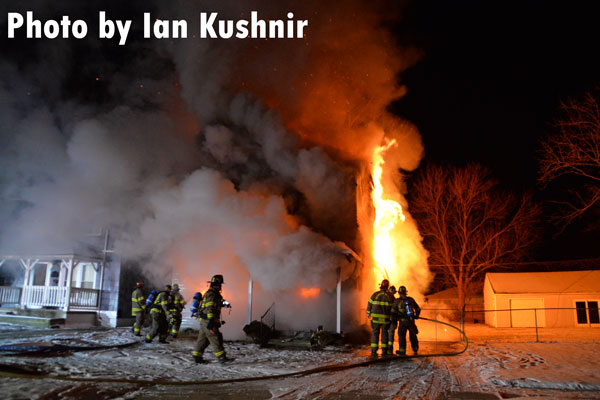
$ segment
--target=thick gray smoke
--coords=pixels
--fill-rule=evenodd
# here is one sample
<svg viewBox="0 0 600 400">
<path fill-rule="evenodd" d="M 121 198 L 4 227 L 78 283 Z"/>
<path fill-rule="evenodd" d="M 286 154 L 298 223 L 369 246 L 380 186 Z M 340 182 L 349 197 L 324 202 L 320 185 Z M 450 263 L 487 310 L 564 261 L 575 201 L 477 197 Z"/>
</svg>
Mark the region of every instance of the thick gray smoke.
<svg viewBox="0 0 600 400">
<path fill-rule="evenodd" d="M 279 304 L 295 303 L 296 291 L 301 287 L 318 287 L 325 293 L 334 290 L 339 266 L 348 262 L 345 256 L 357 235 L 353 156 L 345 156 L 291 130 L 277 104 L 288 83 L 296 85 L 314 51 L 300 39 L 289 50 L 284 41 L 271 45 L 258 40 L 140 40 L 140 32 L 133 31 L 126 47 L 89 37 L 84 40 L 2 40 L 3 52 L 0 62 L 0 247 L 3 253 L 55 253 L 75 250 L 88 234 L 110 228 L 116 252 L 124 259 L 142 263 L 148 274 L 168 280 L 173 270 L 189 288 L 188 297 L 215 273 L 225 273 L 226 294 L 242 303 L 249 277 L 270 297 L 258 302 L 263 307 L 277 297 Z M 324 27 L 328 19 L 316 1 L 300 6 L 283 2 L 195 2 L 182 1 L 136 10 L 131 5 L 107 10 L 116 18 L 137 18 L 149 10 L 164 18 L 194 18 L 200 10 L 218 12 L 222 18 L 237 18 L 257 8 L 264 18 L 283 18 L 289 10 L 310 21 L 306 40 L 324 44 L 328 38 L 313 36 L 333 29 Z M 59 11 L 52 8 L 55 3 L 42 1 L 26 5 L 39 17 L 92 12 L 107 8 L 105 2 L 89 2 L 87 9 L 78 2 L 61 2 Z M 303 326 L 299 312 L 312 319 L 321 305 L 315 300 L 312 313 L 305 308 L 290 317 L 290 325 Z M 369 14 L 357 29 L 380 31 L 379 19 Z M 290 88 L 288 109 L 306 98 Z M 25 11 L 24 6 L 2 3 L 0 11 Z M 336 17 L 353 14 L 350 2 Z M 241 322 L 245 317 L 241 303 L 236 318 Z M 393 78 L 398 65 L 385 65 Z M 350 36 L 348 47 L 360 40 Z M 351 132 L 361 132 L 362 121 Z M 271 97 L 265 87 L 272 87 L 275 94 Z"/>
</svg>

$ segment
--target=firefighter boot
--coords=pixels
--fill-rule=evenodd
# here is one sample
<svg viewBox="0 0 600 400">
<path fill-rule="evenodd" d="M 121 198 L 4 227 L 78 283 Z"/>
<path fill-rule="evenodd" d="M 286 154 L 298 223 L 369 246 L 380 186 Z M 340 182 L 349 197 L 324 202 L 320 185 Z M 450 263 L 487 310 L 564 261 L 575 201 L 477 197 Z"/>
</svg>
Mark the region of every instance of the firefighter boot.
<svg viewBox="0 0 600 400">
<path fill-rule="evenodd" d="M 405 352 L 403 351 L 398 350 L 397 349 L 396 354 L 400 356 L 405 356 Z"/>
<path fill-rule="evenodd" d="M 224 356 L 218 358 L 219 363 L 223 364 L 228 363 L 234 361 L 234 358 L 229 358 L 225 355 L 222 355 Z"/>
<path fill-rule="evenodd" d="M 377 358 L 378 354 L 377 356 L 377 349 L 372 349 L 371 352 L 371 357 L 373 358 Z"/>
<path fill-rule="evenodd" d="M 203 364 L 207 362 L 203 359 L 203 357 L 201 356 L 194 356 L 194 360 L 196 364 Z"/>
</svg>

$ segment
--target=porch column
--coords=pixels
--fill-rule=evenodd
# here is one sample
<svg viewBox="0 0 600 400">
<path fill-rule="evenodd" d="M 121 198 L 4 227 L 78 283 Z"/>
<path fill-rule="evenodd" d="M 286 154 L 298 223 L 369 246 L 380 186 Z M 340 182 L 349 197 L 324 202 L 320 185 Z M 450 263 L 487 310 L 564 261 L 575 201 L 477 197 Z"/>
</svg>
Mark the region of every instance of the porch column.
<svg viewBox="0 0 600 400">
<path fill-rule="evenodd" d="M 337 333 L 341 333 L 341 268 L 338 268 L 338 280 L 336 288 L 336 322 L 336 331 Z"/>
<path fill-rule="evenodd" d="M 67 269 L 66 292 L 66 297 L 64 306 L 64 311 L 68 312 L 69 311 L 70 301 L 71 285 L 73 268 L 78 264 L 73 262 L 73 259 L 71 259 L 66 262 Z"/>
<path fill-rule="evenodd" d="M 65 277 L 66 279 L 65 273 L 68 269 L 66 262 L 63 260 L 61 260 L 60 267 L 58 282 L 58 286 L 61 287 L 62 287 L 66 286 Z"/>
<path fill-rule="evenodd" d="M 46 267 L 45 285 L 46 287 L 50 286 L 51 280 L 51 275 L 52 263 L 48 263 L 47 262 Z"/>
<path fill-rule="evenodd" d="M 248 293 L 248 323 L 249 325 L 252 321 L 252 307 L 253 287 L 253 280 L 251 279 L 249 280 Z"/>
<path fill-rule="evenodd" d="M 83 264 L 79 264 L 78 262 L 79 268 L 76 278 L 75 276 L 75 287 L 80 288 L 82 287 L 82 283 L 84 275 L 85 269 L 85 265 Z"/>
<path fill-rule="evenodd" d="M 94 283 L 94 289 L 98 288 L 98 299 L 97 308 L 100 309 L 101 307 L 102 296 L 103 286 L 103 280 L 104 272 L 105 262 L 100 262 L 99 264 L 98 262 L 100 269 L 100 277 L 99 284 Z"/>
<path fill-rule="evenodd" d="M 39 259 L 33 260 L 33 263 L 31 259 L 20 259 L 20 264 L 24 267 L 25 271 L 23 287 L 21 295 L 20 306 L 23 307 L 27 305 L 26 303 L 30 285 L 30 272 L 32 268 L 36 265 Z"/>
</svg>

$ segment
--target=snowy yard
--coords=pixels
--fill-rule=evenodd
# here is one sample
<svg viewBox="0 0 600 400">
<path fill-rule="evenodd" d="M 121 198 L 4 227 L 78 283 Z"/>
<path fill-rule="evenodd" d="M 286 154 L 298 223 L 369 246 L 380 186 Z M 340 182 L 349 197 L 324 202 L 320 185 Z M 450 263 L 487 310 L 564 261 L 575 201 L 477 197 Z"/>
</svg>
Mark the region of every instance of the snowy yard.
<svg viewBox="0 0 600 400">
<path fill-rule="evenodd" d="M 128 347 L 38 356 L 11 355 L 4 351 L 0 356 L 0 387 L 6 399 L 43 399 L 79 398 L 94 399 L 121 398 L 166 399 L 239 398 L 246 399 L 281 398 L 295 399 L 314 398 L 386 399 L 397 398 L 455 399 L 493 399 L 526 397 L 549 398 L 600 398 L 600 329 L 541 330 L 539 343 L 535 343 L 535 332 L 530 329 L 495 329 L 474 325 L 466 328 L 470 348 L 461 355 L 449 357 L 425 357 L 425 355 L 463 348 L 457 344 L 423 342 L 421 352 L 424 357 L 402 359 L 394 358 L 387 362 L 332 371 L 274 379 L 202 384 L 203 382 L 268 376 L 303 371 L 327 365 L 340 366 L 367 361 L 368 348 L 348 351 L 337 350 L 309 351 L 262 349 L 255 345 L 232 342 L 226 344 L 227 355 L 235 358 L 235 362 L 223 365 L 216 362 L 209 347 L 206 356 L 210 363 L 197 365 L 192 362 L 191 351 L 194 341 L 193 337 L 178 338 L 165 345 L 155 342 L 151 344 L 137 343 Z M 1 329 L 0 345 L 29 344 L 95 345 L 124 344 L 135 340 L 129 329 L 118 328 L 109 330 L 35 330 Z"/>
</svg>

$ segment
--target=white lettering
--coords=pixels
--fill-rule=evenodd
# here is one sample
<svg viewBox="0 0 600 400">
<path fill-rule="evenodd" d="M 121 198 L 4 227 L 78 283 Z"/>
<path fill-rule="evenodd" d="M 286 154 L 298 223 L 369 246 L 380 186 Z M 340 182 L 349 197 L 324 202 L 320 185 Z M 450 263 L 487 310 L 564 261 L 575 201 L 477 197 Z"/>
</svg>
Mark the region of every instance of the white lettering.
<svg viewBox="0 0 600 400">
<path fill-rule="evenodd" d="M 308 26 L 308 20 L 299 20 L 301 21 L 297 21 L 296 38 L 303 38 L 304 36 L 303 28 Z M 287 36 L 290 37 L 294 37 L 292 36 Z"/>
<path fill-rule="evenodd" d="M 48 20 L 43 23 L 39 20 L 35 19 L 32 10 L 26 13 L 25 25 L 26 23 L 26 38 L 43 38 L 54 39 L 61 35 L 61 37 L 66 39 L 70 37 L 71 31 L 75 38 L 80 39 L 87 35 L 87 24 L 82 20 L 76 20 L 73 24 L 68 15 L 63 15 L 59 21 L 55 20 Z M 14 38 L 15 30 L 21 28 L 24 24 L 24 19 L 22 15 L 18 13 L 8 13 L 8 38 Z"/>
<path fill-rule="evenodd" d="M 270 20 L 269 23 L 269 38 L 284 38 L 284 22 L 281 20 Z"/>
<path fill-rule="evenodd" d="M 291 12 L 290 11 L 287 15 L 287 16 L 289 20 L 287 22 L 287 38 L 294 38 L 294 21 L 292 20 L 294 16 L 295 15 Z"/>
<path fill-rule="evenodd" d="M 80 39 L 84 38 L 87 34 L 88 30 L 87 25 L 84 21 L 80 20 L 76 20 L 73 24 L 72 28 L 73 36 L 78 39 Z"/>
<path fill-rule="evenodd" d="M 232 37 L 233 35 L 233 22 L 232 20 L 222 21 L 223 20 L 219 21 L 219 34 L 221 38 L 228 39 Z M 227 30 L 224 28 L 227 27 Z"/>
<path fill-rule="evenodd" d="M 248 36 L 248 27 L 247 29 L 248 21 L 246 20 L 238 20 L 236 26 L 238 32 L 235 37 L 242 39 L 243 38 L 247 38 Z"/>
<path fill-rule="evenodd" d="M 60 30 L 59 24 L 56 21 L 52 20 L 48 20 L 44 25 L 44 34 L 47 38 L 52 39 L 54 39 L 59 36 Z M 67 36 L 68 38 L 68 33 Z"/>
<path fill-rule="evenodd" d="M 151 25 L 150 18 L 150 13 L 146 12 L 145 14 L 144 12 L 144 38 L 148 39 L 148 38 L 152 37 L 150 35 L 150 23 Z"/>
<path fill-rule="evenodd" d="M 173 38 L 187 38 L 187 21 L 183 20 L 178 20 L 173 21 Z"/>
<path fill-rule="evenodd" d="M 266 24 L 264 20 L 258 20 L 258 14 L 256 11 L 252 11 L 251 14 L 251 37 L 254 38 L 266 38 Z M 260 35 L 257 34 L 257 31 L 259 27 L 260 29 Z"/>
<path fill-rule="evenodd" d="M 159 20 L 158 20 L 154 22 L 153 30 L 154 34 L 154 36 L 159 39 L 168 38 L 169 38 L 169 21 Z"/>
<path fill-rule="evenodd" d="M 304 38 L 304 28 L 308 26 L 308 20 L 295 20 L 292 12 L 287 13 L 287 20 L 278 19 L 276 20 L 267 20 L 259 19 L 258 11 L 251 11 L 249 20 L 245 19 L 235 20 L 217 20 L 218 13 L 200 13 L 200 38 L 219 38 L 228 39 L 234 36 L 239 39 L 252 38 L 300 38 Z"/>
<path fill-rule="evenodd" d="M 119 43 L 119 45 L 124 45 L 126 42 L 129 30 L 132 22 L 131 20 L 126 20 L 124 24 L 122 20 L 116 20 L 117 30 L 118 28 L 120 38 Z"/>
<path fill-rule="evenodd" d="M 10 12 L 8 14 L 8 38 L 14 38 L 14 36 L 15 30 L 21 28 L 23 25 L 24 19 L 23 17 L 20 13 Z"/>
<path fill-rule="evenodd" d="M 110 39 L 114 36 L 115 30 L 114 24 L 112 20 L 106 20 L 105 17 L 105 13 L 106 12 L 102 11 L 99 14 L 99 38 L 102 39 L 106 39 L 104 38 Z"/>
<path fill-rule="evenodd" d="M 210 36 L 210 38 L 218 38 L 215 31 L 213 25 L 218 14 L 219 13 L 212 12 L 208 21 L 206 13 L 201 13 L 200 30 L 200 38 L 207 38 L 207 32 Z"/>
<path fill-rule="evenodd" d="M 33 32 L 33 28 L 35 28 L 35 38 L 41 38 L 41 22 L 38 20 L 33 20 L 33 13 L 34 12 L 28 11 L 26 15 L 27 23 L 26 21 L 27 27 L 27 38 L 32 38 L 34 37 Z"/>
</svg>

